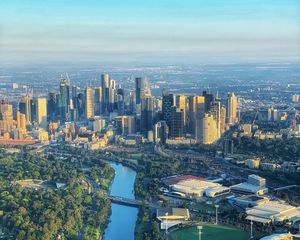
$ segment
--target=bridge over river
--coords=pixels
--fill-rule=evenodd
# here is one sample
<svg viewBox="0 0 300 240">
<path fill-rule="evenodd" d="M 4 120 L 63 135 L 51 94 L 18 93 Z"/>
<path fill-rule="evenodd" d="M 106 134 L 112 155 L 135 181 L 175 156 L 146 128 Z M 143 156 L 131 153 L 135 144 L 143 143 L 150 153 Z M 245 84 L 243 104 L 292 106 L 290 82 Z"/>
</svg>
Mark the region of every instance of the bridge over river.
<svg viewBox="0 0 300 240">
<path fill-rule="evenodd" d="M 108 196 L 113 203 L 124 205 L 135 207 L 138 207 L 144 205 L 149 206 L 151 208 L 157 208 L 158 206 L 152 203 L 147 202 L 149 201 L 145 201 L 134 199 L 132 199 L 124 197 L 114 196 L 110 195 Z"/>
</svg>

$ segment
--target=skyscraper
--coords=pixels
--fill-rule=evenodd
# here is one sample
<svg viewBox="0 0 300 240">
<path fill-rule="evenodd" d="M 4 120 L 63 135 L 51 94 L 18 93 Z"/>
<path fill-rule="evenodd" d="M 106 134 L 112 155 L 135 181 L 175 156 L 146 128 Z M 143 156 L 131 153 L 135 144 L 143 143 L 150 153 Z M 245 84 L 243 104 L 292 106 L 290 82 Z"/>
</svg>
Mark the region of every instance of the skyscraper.
<svg viewBox="0 0 300 240">
<path fill-rule="evenodd" d="M 198 136 L 202 130 L 202 128 L 200 127 L 202 123 L 203 122 L 201 122 L 205 112 L 205 98 L 202 96 L 191 96 L 189 99 L 189 132 L 190 132 L 192 136 L 196 137 L 198 131 Z"/>
<path fill-rule="evenodd" d="M 96 87 L 94 90 L 94 114 L 98 116 L 99 115 L 101 114 L 101 109 L 102 105 L 100 104 L 102 104 L 101 99 L 102 101 L 102 88 L 100 87 Z"/>
<path fill-rule="evenodd" d="M 136 105 L 142 104 L 141 103 L 144 93 L 144 82 L 143 78 L 138 77 L 138 78 L 135 79 L 135 85 L 136 93 L 135 91 L 136 101 Z"/>
<path fill-rule="evenodd" d="M 101 76 L 101 80 L 102 98 L 102 105 L 101 114 L 103 114 L 107 115 L 114 110 L 115 95 L 115 81 L 110 79 L 110 78 L 109 74 L 104 74 Z"/>
<path fill-rule="evenodd" d="M 218 138 L 217 125 L 213 115 L 209 114 L 205 114 L 203 120 L 203 130 L 202 143 L 205 144 L 211 144 L 215 143 Z"/>
<path fill-rule="evenodd" d="M 147 136 L 148 132 L 153 130 L 153 126 L 154 108 L 154 97 L 150 96 L 145 96 L 142 100 L 141 106 L 142 104 L 141 121 L 141 132 Z"/>
<path fill-rule="evenodd" d="M 19 109 L 20 113 L 25 114 L 27 122 L 30 123 L 31 123 L 32 119 L 31 121 L 31 98 L 29 94 L 27 94 L 22 98 L 20 99 L 19 104 Z"/>
<path fill-rule="evenodd" d="M 85 117 L 86 119 L 90 119 L 90 118 L 94 117 L 94 93 L 93 88 L 90 87 L 86 87 L 85 92 Z"/>
<path fill-rule="evenodd" d="M 178 108 L 175 106 L 173 106 L 172 109 L 171 122 L 170 133 L 170 137 L 175 139 L 178 138 L 182 138 L 185 136 L 184 133 L 184 114 L 183 110 Z"/>
<path fill-rule="evenodd" d="M 62 79 L 60 83 L 60 93 L 59 98 L 60 96 L 59 105 L 59 110 L 61 119 L 63 122 L 69 120 L 69 113 L 70 97 L 69 88 L 69 84 L 67 79 Z"/>
<path fill-rule="evenodd" d="M 205 112 L 208 113 L 211 109 L 212 104 L 214 100 L 214 98 L 213 94 L 208 93 L 207 91 L 203 91 L 203 94 L 202 95 L 205 99 Z"/>
<path fill-rule="evenodd" d="M 183 111 L 184 129 L 185 134 L 186 132 L 186 128 L 187 122 L 186 124 L 187 116 L 187 97 L 183 95 L 177 95 L 176 98 L 176 106 Z"/>
<path fill-rule="evenodd" d="M 1 100 L 0 105 L 0 132 L 3 133 L 7 133 L 11 131 L 13 126 L 13 109 L 11 104 L 9 104 L 8 100 Z"/>
<path fill-rule="evenodd" d="M 49 95 L 49 97 L 47 105 L 47 111 L 49 119 L 52 120 L 55 118 L 56 108 L 57 101 L 56 100 L 56 94 L 52 92 L 50 92 Z"/>
<path fill-rule="evenodd" d="M 218 139 L 221 135 L 221 104 L 220 100 L 216 99 L 214 99 L 214 101 L 212 103 L 210 112 L 213 116 L 216 122 L 217 134 Z"/>
<path fill-rule="evenodd" d="M 169 94 L 166 89 L 165 91 L 164 89 L 163 93 L 162 102 L 162 117 L 164 121 L 166 121 L 167 124 L 169 128 L 171 127 L 172 113 L 172 108 L 175 104 L 175 96 L 173 94 Z"/>
<path fill-rule="evenodd" d="M 237 115 L 237 98 L 234 93 L 230 93 L 228 94 L 227 107 L 227 122 L 229 125 L 233 125 L 233 124 L 237 123 L 238 120 Z"/>
<path fill-rule="evenodd" d="M 46 129 L 47 129 L 47 99 L 45 98 L 38 98 L 36 102 L 36 108 L 37 122 L 39 126 L 40 127 Z"/>
<path fill-rule="evenodd" d="M 110 82 L 110 78 L 109 74 L 102 74 L 101 79 L 102 98 L 102 114 L 108 114 L 109 110 L 109 92 Z"/>
<path fill-rule="evenodd" d="M 117 91 L 117 107 L 116 107 L 118 111 L 119 116 L 120 115 L 124 115 L 125 113 L 125 108 L 124 93 L 124 89 L 120 88 L 118 88 Z"/>
<path fill-rule="evenodd" d="M 168 127 L 165 121 L 158 121 L 154 126 L 154 139 L 155 143 L 157 143 L 166 144 L 166 140 L 168 137 Z"/>
</svg>

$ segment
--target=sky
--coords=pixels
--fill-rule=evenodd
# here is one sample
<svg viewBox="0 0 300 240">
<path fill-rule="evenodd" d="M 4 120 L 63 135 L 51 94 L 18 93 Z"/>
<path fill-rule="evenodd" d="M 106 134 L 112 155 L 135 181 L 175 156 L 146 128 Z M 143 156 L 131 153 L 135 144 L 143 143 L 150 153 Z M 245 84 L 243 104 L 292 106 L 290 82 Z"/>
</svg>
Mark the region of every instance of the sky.
<svg viewBox="0 0 300 240">
<path fill-rule="evenodd" d="M 300 0 L 148 0 L 4 0 L 0 0 L 0 62 L 74 61 L 128 62 L 177 63 L 263 61 L 288 61 L 300 59 Z"/>
</svg>

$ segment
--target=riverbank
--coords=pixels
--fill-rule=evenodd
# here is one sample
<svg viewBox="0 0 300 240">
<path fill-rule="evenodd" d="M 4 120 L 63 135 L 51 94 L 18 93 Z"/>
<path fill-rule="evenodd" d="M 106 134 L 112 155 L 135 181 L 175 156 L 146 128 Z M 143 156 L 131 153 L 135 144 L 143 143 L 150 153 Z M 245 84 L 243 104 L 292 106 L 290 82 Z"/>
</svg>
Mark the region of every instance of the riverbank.
<svg viewBox="0 0 300 240">
<path fill-rule="evenodd" d="M 134 230 L 138 212 L 137 208 L 111 203 L 111 213 L 108 219 L 109 223 L 104 233 L 103 238 L 105 240 L 120 240 L 118 239 L 126 240 L 130 240 L 134 239 Z M 115 170 L 115 177 L 112 183 L 110 190 L 110 194 L 116 196 L 134 199 L 134 184 L 136 173 L 133 169 L 125 165 L 125 164 L 110 160 L 109 163 L 111 167 Z"/>
</svg>

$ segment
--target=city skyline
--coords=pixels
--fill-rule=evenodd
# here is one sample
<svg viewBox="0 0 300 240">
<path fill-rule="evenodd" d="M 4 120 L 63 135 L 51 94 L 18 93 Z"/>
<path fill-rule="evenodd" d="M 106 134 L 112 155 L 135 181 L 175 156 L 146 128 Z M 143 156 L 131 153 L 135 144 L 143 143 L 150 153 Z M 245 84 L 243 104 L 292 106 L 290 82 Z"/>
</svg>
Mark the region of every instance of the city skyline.
<svg viewBox="0 0 300 240">
<path fill-rule="evenodd" d="M 2 53 L 1 62 L 18 62 L 26 60 L 28 62 L 51 62 L 58 61 L 79 62 L 94 61 L 98 62 L 167 63 L 235 62 L 246 61 L 290 61 L 299 60 L 300 46 L 300 26 L 299 20 L 300 4 L 297 0 L 277 1 L 262 1 L 252 0 L 242 1 L 232 0 L 224 2 L 217 0 L 211 2 L 203 1 L 154 1 L 143 3 L 133 0 L 123 2 L 118 0 L 106 2 L 93 0 L 85 1 L 77 1 L 75 5 L 70 1 L 62 1 L 40 2 L 29 0 L 24 1 L 15 0 L 0 2 L 0 20 L 1 24 L 0 43 Z"/>
</svg>

